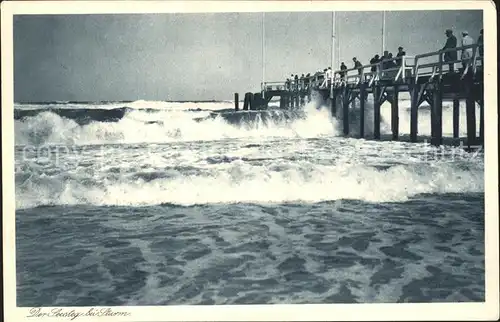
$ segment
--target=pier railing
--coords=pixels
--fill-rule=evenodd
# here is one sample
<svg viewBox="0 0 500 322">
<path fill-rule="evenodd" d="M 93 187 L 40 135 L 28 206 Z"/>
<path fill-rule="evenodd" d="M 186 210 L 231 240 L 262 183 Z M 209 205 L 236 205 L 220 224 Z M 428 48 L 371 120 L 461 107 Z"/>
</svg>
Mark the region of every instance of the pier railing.
<svg viewBox="0 0 500 322">
<path fill-rule="evenodd" d="M 484 45 L 474 44 L 465 46 L 411 56 L 406 55 L 398 57 L 389 58 L 373 64 L 369 64 L 344 70 L 337 70 L 332 73 L 332 77 L 325 82 L 325 72 L 318 72 L 313 75 L 299 79 L 298 81 L 294 79 L 286 82 L 265 82 L 261 84 L 261 88 L 262 92 L 274 90 L 284 90 L 297 92 L 308 90 L 309 87 L 317 89 L 343 86 L 349 84 L 355 84 L 366 83 L 370 86 L 375 82 L 382 81 L 405 82 L 407 78 L 412 77 L 417 82 L 420 77 L 426 76 L 430 76 L 430 80 L 437 76 L 441 79 L 442 75 L 450 71 L 449 66 L 461 63 L 465 66 L 460 72 L 462 79 L 470 70 L 475 74 L 478 68 L 483 66 L 483 57 L 479 55 L 479 47 Z M 445 61 L 443 55 L 451 52 L 457 53 L 457 59 L 452 61 Z M 472 54 L 470 58 L 462 59 L 458 54 L 466 50 L 472 50 Z"/>
</svg>

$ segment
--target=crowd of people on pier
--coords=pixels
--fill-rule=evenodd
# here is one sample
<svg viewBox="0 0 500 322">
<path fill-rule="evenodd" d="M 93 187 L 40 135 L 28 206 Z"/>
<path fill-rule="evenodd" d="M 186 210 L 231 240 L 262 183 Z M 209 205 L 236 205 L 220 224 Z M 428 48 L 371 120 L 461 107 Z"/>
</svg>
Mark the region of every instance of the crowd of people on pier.
<svg viewBox="0 0 500 322">
<path fill-rule="evenodd" d="M 320 76 L 325 76 L 320 88 L 325 88 L 330 85 L 334 78 L 334 72 L 330 66 L 322 71 L 318 71 L 313 76 L 309 73 L 306 75 L 302 74 L 301 76 L 292 74 L 285 82 L 285 89 L 290 90 L 307 91 L 311 83 L 311 77 Z M 396 69 L 400 67 L 406 54 L 403 47 L 399 46 L 395 59 L 392 53 L 386 50 L 381 57 L 377 54 L 372 57 L 369 62 L 371 66 L 370 72 L 376 72 L 378 63 L 383 70 Z M 445 63 L 449 62 L 448 67 L 450 74 L 455 71 L 455 63 L 458 59 L 458 52 L 450 49 L 457 48 L 457 39 L 453 34 L 452 29 L 448 29 L 444 32 L 447 38 L 445 45 L 441 50 L 451 50 L 444 53 L 442 58 Z M 461 55 L 462 67 L 465 69 L 470 59 L 473 59 L 473 48 L 461 49 Z M 462 31 L 462 38 L 461 47 L 472 45 L 475 43 L 472 37 L 470 37 L 468 31 Z M 484 53 L 483 40 L 483 29 L 481 29 L 476 44 L 478 44 L 478 55 L 482 58 Z M 340 69 L 337 73 L 339 74 L 341 82 L 345 82 L 348 67 L 346 66 L 345 62 L 341 62 Z M 363 75 L 363 64 L 355 57 L 352 58 L 353 64 L 352 69 L 358 69 L 358 75 Z"/>
</svg>

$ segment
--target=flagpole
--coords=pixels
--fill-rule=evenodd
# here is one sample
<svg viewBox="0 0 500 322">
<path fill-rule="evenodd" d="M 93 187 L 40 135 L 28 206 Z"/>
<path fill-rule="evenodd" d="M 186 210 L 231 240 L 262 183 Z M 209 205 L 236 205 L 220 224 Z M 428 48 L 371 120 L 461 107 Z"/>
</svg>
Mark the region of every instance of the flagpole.
<svg viewBox="0 0 500 322">
<path fill-rule="evenodd" d="M 265 12 L 262 12 L 262 82 L 263 86 L 262 90 L 264 93 L 265 89 L 265 84 L 264 86 L 265 78 Z"/>
<path fill-rule="evenodd" d="M 335 70 L 334 63 L 335 65 L 335 23 L 336 13 L 334 10 L 332 13 L 332 40 L 331 47 L 332 45 L 331 52 L 331 64 L 332 70 Z"/>
<path fill-rule="evenodd" d="M 337 23 L 336 21 L 336 26 L 337 50 L 337 56 L 335 68 L 339 68 L 340 64 L 340 55 L 341 51 L 340 44 L 340 40 L 339 36 L 340 32 L 340 23 Z"/>
<path fill-rule="evenodd" d="M 382 56 L 383 54 L 386 46 L 385 42 L 385 38 L 386 20 L 386 11 L 383 11 L 383 15 L 382 20 L 383 20 L 382 25 Z"/>
</svg>

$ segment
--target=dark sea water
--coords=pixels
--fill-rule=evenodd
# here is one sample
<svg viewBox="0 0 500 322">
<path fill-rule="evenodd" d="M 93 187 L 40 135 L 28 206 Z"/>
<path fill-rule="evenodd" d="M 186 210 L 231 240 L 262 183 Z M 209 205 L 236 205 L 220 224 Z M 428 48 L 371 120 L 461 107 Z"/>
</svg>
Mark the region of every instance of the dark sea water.
<svg viewBox="0 0 500 322">
<path fill-rule="evenodd" d="M 339 137 L 336 123 L 326 111 L 306 107 L 306 118 L 269 123 L 255 122 L 232 125 L 219 118 L 193 121 L 208 115 L 210 111 L 230 107 L 231 103 L 188 103 L 132 102 L 121 119 L 80 122 L 46 109 L 16 119 L 16 209 L 17 306 L 161 305 L 170 304 L 363 303 L 484 301 L 484 162 L 482 153 L 469 154 L 458 148 L 433 148 L 427 145 L 392 142 L 377 142 Z M 34 106 L 16 106 L 17 110 L 38 109 Z M 425 130 L 425 114 L 419 118 Z M 157 108 L 155 112 L 140 109 Z"/>
</svg>

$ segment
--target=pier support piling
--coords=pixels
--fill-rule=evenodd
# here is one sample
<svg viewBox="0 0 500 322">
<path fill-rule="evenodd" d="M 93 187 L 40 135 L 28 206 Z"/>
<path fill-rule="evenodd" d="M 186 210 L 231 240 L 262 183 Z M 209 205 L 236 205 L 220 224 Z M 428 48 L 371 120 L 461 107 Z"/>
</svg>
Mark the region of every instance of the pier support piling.
<svg viewBox="0 0 500 322">
<path fill-rule="evenodd" d="M 479 135 L 481 144 L 484 145 L 484 87 L 483 83 L 481 83 L 480 88 L 479 106 L 480 108 L 480 122 Z"/>
<path fill-rule="evenodd" d="M 391 117 L 392 139 L 394 140 L 398 140 L 399 132 L 399 108 L 398 103 L 399 89 L 397 85 L 395 85 L 394 88 L 393 92 L 393 96 L 391 110 Z"/>
<path fill-rule="evenodd" d="M 375 85 L 373 89 L 374 115 L 374 138 L 377 140 L 381 139 L 380 138 L 380 118 L 381 120 L 380 113 L 380 107 L 381 103 L 380 99 L 381 93 L 381 89 L 379 85 Z"/>
<path fill-rule="evenodd" d="M 234 99 L 235 107 L 235 111 L 239 111 L 239 95 L 238 93 L 234 93 Z"/>
<path fill-rule="evenodd" d="M 453 102 L 453 138 L 459 138 L 459 123 L 460 103 L 459 99 L 454 99 Z"/>
<path fill-rule="evenodd" d="M 248 92 L 245 94 L 244 101 L 243 110 L 249 110 L 251 102 L 251 97 L 252 93 Z"/>
<path fill-rule="evenodd" d="M 343 119 L 343 134 L 348 136 L 349 132 L 349 91 L 347 87 L 347 86 L 343 88 L 343 94 L 342 99 L 343 111 L 342 115 Z"/>
<path fill-rule="evenodd" d="M 431 109 L 431 133 L 432 131 L 431 140 L 431 145 L 438 146 L 442 145 L 442 84 L 438 80 L 434 85 L 432 97 L 433 99 Z"/>
<path fill-rule="evenodd" d="M 475 100 L 473 94 L 473 84 L 472 75 L 466 75 L 465 87 L 466 97 L 466 112 L 467 134 L 467 145 L 471 145 L 475 144 L 476 138 L 476 121 Z"/>
<path fill-rule="evenodd" d="M 466 112 L 467 134 L 467 139 L 468 145 L 473 145 L 476 139 L 476 123 L 475 106 L 475 102 L 473 98 L 469 96 L 466 99 Z"/>
<path fill-rule="evenodd" d="M 418 126 L 418 105 L 420 85 L 415 83 L 413 83 L 410 92 L 411 97 L 410 118 L 410 141 L 412 142 L 416 142 L 417 140 Z"/>
<path fill-rule="evenodd" d="M 365 114 L 365 110 L 366 90 L 366 84 L 361 82 L 360 87 L 360 97 L 359 95 L 360 103 L 360 130 L 359 134 L 360 138 L 364 138 L 364 134 Z"/>
<path fill-rule="evenodd" d="M 336 104 L 338 91 L 336 90 L 334 90 L 333 93 L 330 103 L 331 103 L 331 113 L 332 117 L 336 117 Z"/>
</svg>

